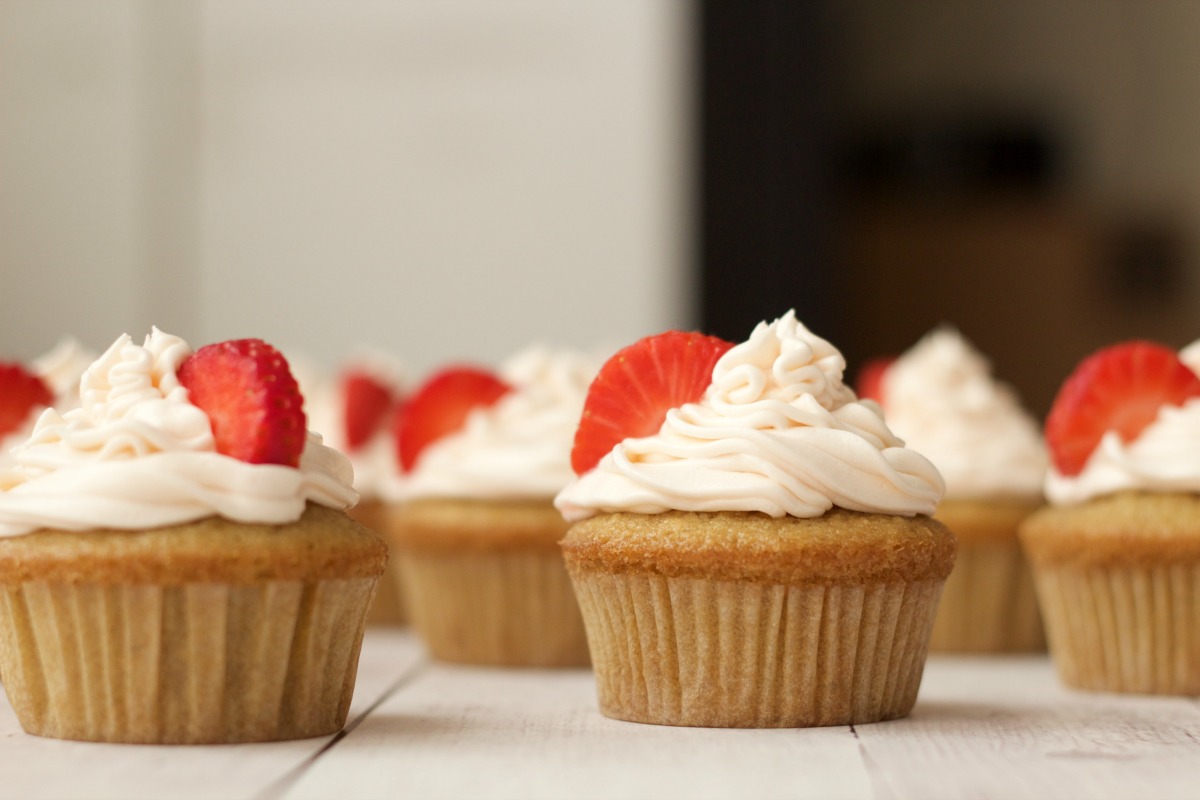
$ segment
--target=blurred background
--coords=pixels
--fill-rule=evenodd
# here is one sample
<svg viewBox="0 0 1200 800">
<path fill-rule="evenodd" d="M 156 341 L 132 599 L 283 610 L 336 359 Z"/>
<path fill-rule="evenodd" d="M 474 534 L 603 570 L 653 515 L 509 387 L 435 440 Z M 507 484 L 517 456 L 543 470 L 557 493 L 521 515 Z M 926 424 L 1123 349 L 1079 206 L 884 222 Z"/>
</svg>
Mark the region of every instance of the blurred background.
<svg viewBox="0 0 1200 800">
<path fill-rule="evenodd" d="M 330 369 L 351 350 L 368 345 L 394 354 L 416 374 L 452 358 L 494 363 L 534 341 L 606 351 L 668 327 L 698 328 L 735 340 L 792 306 L 812 329 L 842 347 L 853 370 L 870 356 L 900 352 L 942 321 L 958 326 L 1041 415 L 1070 367 L 1092 349 L 1122 338 L 1146 337 L 1180 347 L 1198 337 L 1200 184 L 1200 4 L 1184 0 L 1142 4 L 1113 0 L 905 1 L 464 0 L 332 3 L 207 0 L 0 0 L 0 358 L 32 358 L 69 333 L 98 350 L 126 331 L 139 340 L 152 324 L 200 343 L 256 335 Z"/>
</svg>

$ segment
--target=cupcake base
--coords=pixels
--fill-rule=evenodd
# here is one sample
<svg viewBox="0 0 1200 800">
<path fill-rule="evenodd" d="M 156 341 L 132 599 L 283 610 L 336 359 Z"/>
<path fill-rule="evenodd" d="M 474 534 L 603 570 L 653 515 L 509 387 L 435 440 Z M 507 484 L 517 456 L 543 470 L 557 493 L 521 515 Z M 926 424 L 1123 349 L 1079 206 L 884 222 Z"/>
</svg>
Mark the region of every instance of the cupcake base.
<svg viewBox="0 0 1200 800">
<path fill-rule="evenodd" d="M 1200 696 L 1200 497 L 1188 494 L 1156 494 L 1129 492 L 1099 498 L 1078 506 L 1046 508 L 1030 517 L 1021 527 L 1021 538 L 1032 563 L 1052 656 L 1061 680 L 1068 686 L 1097 691 Z"/>
<path fill-rule="evenodd" d="M 391 528 L 396 556 L 394 563 L 404 587 L 411 622 L 435 659 L 449 662 L 479 665 L 526 667 L 576 667 L 590 664 L 586 635 L 577 603 L 557 544 L 567 526 L 549 501 L 505 502 L 430 499 L 411 502 L 397 513 Z"/>
<path fill-rule="evenodd" d="M 91 741 L 164 744 L 236 743 L 312 737 L 335 733 L 344 725 L 353 691 L 366 614 L 387 556 L 383 541 L 339 512 L 311 505 L 297 524 L 281 526 L 241 525 L 214 518 L 184 525 L 147 531 L 44 531 L 0 541 L 0 664 L 6 693 L 23 729 L 34 735 Z"/>
<path fill-rule="evenodd" d="M 748 512 L 633 514 L 603 514 L 574 525 L 562 545 L 587 628 L 602 714 L 619 719 L 656 724 L 715 727 L 802 727 L 864 723 L 903 717 L 915 703 L 941 588 L 954 560 L 955 540 L 937 521 L 831 511 L 820 519 L 772 518 Z"/>
<path fill-rule="evenodd" d="M 585 619 L 589 620 L 600 709 L 606 716 L 629 721 L 680 726 L 727 727 L 807 727 L 864 723 L 904 717 L 915 703 L 925 660 L 927 638 L 941 585 L 941 581 L 869 586 L 788 586 L 600 573 L 576 576 L 576 588 Z"/>
<path fill-rule="evenodd" d="M 944 500 L 938 507 L 936 518 L 946 524 L 958 539 L 959 547 L 953 571 L 947 578 L 930 640 L 930 652 L 969 653 L 1041 652 L 1046 648 L 1045 636 L 1030 568 L 1021 550 L 1017 534 L 1018 524 L 1037 508 L 1030 503 Z"/>
</svg>

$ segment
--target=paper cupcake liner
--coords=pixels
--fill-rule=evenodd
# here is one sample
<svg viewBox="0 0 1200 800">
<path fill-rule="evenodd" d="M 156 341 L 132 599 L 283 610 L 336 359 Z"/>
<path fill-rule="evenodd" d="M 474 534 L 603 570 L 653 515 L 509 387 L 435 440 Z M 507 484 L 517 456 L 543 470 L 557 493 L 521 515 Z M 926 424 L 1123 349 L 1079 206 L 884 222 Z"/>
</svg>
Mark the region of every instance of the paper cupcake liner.
<svg viewBox="0 0 1200 800">
<path fill-rule="evenodd" d="M 589 636 L 601 711 L 613 718 L 656 724 L 715 727 L 807 727 L 871 722 L 905 716 L 915 703 L 942 580 L 886 585 L 790 586 L 574 570 L 572 575 Z"/>
<path fill-rule="evenodd" d="M 486 551 L 401 551 L 395 560 L 406 590 L 411 622 L 435 658 L 452 662 L 487 665 L 546 667 L 586 666 L 589 662 L 587 642 L 580 614 L 561 555 L 553 549 Z"/>
<path fill-rule="evenodd" d="M 142 743 L 229 743 L 303 738 L 334 733 L 344 726 L 354 685 L 366 614 L 377 581 L 374 577 L 314 582 L 278 581 L 257 585 L 192 584 L 179 586 L 85 585 L 31 582 L 0 591 L 0 660 L 7 694 L 23 729 L 32 734 L 66 739 Z"/>
<path fill-rule="evenodd" d="M 987 542 L 978 543 L 961 541 L 953 570 L 947 579 L 935 619 L 930 644 L 930 652 L 988 653 L 1043 651 L 1047 647 L 1031 571 L 1015 539 L 1011 543 Z"/>
<path fill-rule="evenodd" d="M 1088 690 L 1156 694 L 1200 695 L 1200 565 L 1155 566 L 1112 567 L 1084 569 L 1041 567 L 1034 574 L 1046 624 L 1051 653 L 1063 683 Z"/>
<path fill-rule="evenodd" d="M 408 621 L 408 613 L 406 608 L 398 571 L 393 569 L 387 571 L 381 579 L 367 618 L 368 625 L 391 626 L 407 625 Z M 382 535 L 388 542 L 390 561 L 396 557 L 389 533 L 391 509 L 388 505 L 379 501 L 364 501 L 346 512 L 352 519 Z"/>
</svg>

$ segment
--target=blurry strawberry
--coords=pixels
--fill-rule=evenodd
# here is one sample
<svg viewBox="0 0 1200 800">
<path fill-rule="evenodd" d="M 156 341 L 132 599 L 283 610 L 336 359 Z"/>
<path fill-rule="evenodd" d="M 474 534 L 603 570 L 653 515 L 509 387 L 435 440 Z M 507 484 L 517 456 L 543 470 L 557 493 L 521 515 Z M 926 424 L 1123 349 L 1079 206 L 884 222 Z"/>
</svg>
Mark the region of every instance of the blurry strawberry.
<svg viewBox="0 0 1200 800">
<path fill-rule="evenodd" d="M 431 377 L 409 398 L 403 409 L 397 412 L 394 418 L 399 460 L 403 471 L 411 471 L 425 448 L 435 441 L 462 428 L 471 410 L 492 405 L 510 390 L 509 386 L 491 372 L 468 366 L 457 366 L 444 369 Z"/>
<path fill-rule="evenodd" d="M 353 452 L 366 444 L 383 425 L 396 399 L 391 388 L 364 371 L 349 371 L 343 375 L 342 384 L 345 439 L 348 450 Z"/>
<path fill-rule="evenodd" d="M 589 389 L 572 453 L 572 467 L 579 476 L 590 470 L 616 445 L 627 438 L 645 437 L 658 432 L 669 410 L 700 400 L 711 383 L 713 368 L 719 358 L 734 345 L 721 339 L 697 333 L 671 331 L 645 338 L 619 351 L 602 366 Z"/>
<path fill-rule="evenodd" d="M 31 416 L 36 409 L 50 405 L 53 398 L 49 389 L 42 379 L 30 372 L 20 364 L 13 362 L 0 362 L 0 436 L 5 436 L 20 429 Z"/>
<path fill-rule="evenodd" d="M 1116 431 L 1123 442 L 1132 441 L 1155 419 L 1163 405 L 1179 406 L 1190 398 L 1200 396 L 1200 378 L 1182 362 L 1173 350 L 1151 342 L 1133 341 L 1107 347 L 1086 358 L 1068 378 L 1058 393 L 1046 422 L 1045 435 L 1054 464 L 1060 473 L 1070 476 L 1080 473 L 1104 434 L 1111 430 Z"/>
<path fill-rule="evenodd" d="M 306 441 L 306 418 L 303 409 L 303 397 L 285 359 L 275 348 L 259 339 L 244 339 L 223 342 L 202 347 L 184 361 L 178 371 L 178 379 L 189 392 L 189 400 L 208 414 L 218 452 L 250 463 L 298 466 Z"/>
<path fill-rule="evenodd" d="M 885 402 L 883 386 L 884 378 L 888 370 L 897 361 L 895 356 L 882 356 L 867 361 L 858 372 L 856 383 L 856 392 L 859 398 L 874 400 L 882 406 Z"/>
</svg>

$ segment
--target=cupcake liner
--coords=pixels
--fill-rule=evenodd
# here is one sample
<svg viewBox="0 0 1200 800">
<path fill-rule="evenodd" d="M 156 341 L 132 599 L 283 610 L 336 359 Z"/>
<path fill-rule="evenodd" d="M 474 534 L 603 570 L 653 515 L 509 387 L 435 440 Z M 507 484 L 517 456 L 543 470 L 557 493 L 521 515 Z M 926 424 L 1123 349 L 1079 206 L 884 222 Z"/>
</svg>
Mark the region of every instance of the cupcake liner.
<svg viewBox="0 0 1200 800">
<path fill-rule="evenodd" d="M 377 593 L 369 611 L 367 625 L 394 626 L 408 624 L 408 612 L 405 606 L 404 595 L 397 570 L 388 570 L 380 580 Z M 384 503 L 377 501 L 365 501 L 347 511 L 351 518 L 382 535 L 389 543 L 389 554 L 393 551 L 388 533 L 390 508 Z"/>
<path fill-rule="evenodd" d="M 954 568 L 947 580 L 936 615 L 929 647 L 931 652 L 986 653 L 1044 651 L 1046 642 L 1031 571 L 1015 538 L 1010 542 L 982 542 L 960 541 Z"/>
<path fill-rule="evenodd" d="M 1070 686 L 1092 690 L 1155 694 L 1200 695 L 1200 564 L 1155 565 L 1136 565 L 1082 568 L 1042 566 L 1034 574 L 1044 615 L 1051 652 L 1062 681 Z"/>
<path fill-rule="evenodd" d="M 942 580 L 868 585 L 788 585 L 666 577 L 649 574 L 571 570 L 588 634 L 602 713 L 617 719 L 667 725 L 718 727 L 808 727 L 872 722 L 906 716 L 915 702 Z"/>
<path fill-rule="evenodd" d="M 58 738 L 131 743 L 230 743 L 303 738 L 334 733 L 343 727 L 353 691 L 366 614 L 378 580 L 372 577 L 316 581 L 271 581 L 254 585 L 188 584 L 177 586 L 79 584 L 32 582 L 6 587 L 0 593 L 0 665 L 9 699 L 23 728 L 31 734 Z"/>
<path fill-rule="evenodd" d="M 576 600 L 561 555 L 556 550 L 538 549 L 489 551 L 400 551 L 394 562 L 401 573 L 411 621 L 435 658 L 452 662 L 489 665 L 552 667 L 586 666 L 589 662 L 587 641 Z"/>
</svg>

